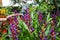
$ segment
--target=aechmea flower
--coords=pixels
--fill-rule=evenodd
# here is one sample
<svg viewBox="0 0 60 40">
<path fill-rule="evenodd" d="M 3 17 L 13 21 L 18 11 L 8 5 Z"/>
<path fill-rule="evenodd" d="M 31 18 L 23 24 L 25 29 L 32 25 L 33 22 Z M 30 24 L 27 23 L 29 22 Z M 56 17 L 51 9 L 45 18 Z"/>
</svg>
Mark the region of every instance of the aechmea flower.
<svg viewBox="0 0 60 40">
<path fill-rule="evenodd" d="M 17 25 L 18 23 L 17 16 L 14 16 L 14 20 Z M 14 14 L 17 14 L 17 10 L 14 10 Z"/>
<path fill-rule="evenodd" d="M 15 38 L 18 34 L 17 30 L 17 26 L 14 22 L 14 20 L 11 24 L 10 22 L 10 30 L 12 34 L 12 38 Z"/>
<path fill-rule="evenodd" d="M 39 21 L 43 19 L 43 16 L 41 12 L 38 12 L 38 19 Z"/>
<path fill-rule="evenodd" d="M 52 19 L 51 23 L 53 27 L 54 26 L 57 26 L 57 23 L 56 16 L 53 16 Z"/>
<path fill-rule="evenodd" d="M 31 20 L 30 14 L 25 13 L 27 14 L 24 15 L 24 21 L 28 21 Z"/>
<path fill-rule="evenodd" d="M 9 20 L 9 24 L 13 22 L 13 18 L 11 17 L 9 17 L 8 20 Z"/>
<path fill-rule="evenodd" d="M 17 30 L 17 26 L 14 24 L 12 24 L 10 28 L 12 34 L 12 38 L 14 38 L 18 35 Z"/>
<path fill-rule="evenodd" d="M 56 19 L 57 14 L 56 16 L 56 14 L 52 14 L 52 18 L 55 19 Z"/>
<path fill-rule="evenodd" d="M 44 40 L 48 40 L 48 37 L 46 36 L 45 35 Z"/>
<path fill-rule="evenodd" d="M 15 24 L 11 24 L 10 27 L 11 32 L 12 30 L 15 31 L 16 31 L 16 27 L 17 28 Z"/>
<path fill-rule="evenodd" d="M 15 37 L 14 40 L 19 40 L 18 37 Z"/>
<path fill-rule="evenodd" d="M 27 10 L 26 8 L 26 14 L 24 15 L 24 19 L 25 21 L 29 21 L 31 18 L 29 12 L 28 8 Z"/>
<path fill-rule="evenodd" d="M 14 21 L 17 25 L 18 23 L 18 21 L 16 16 L 14 16 Z"/>
<path fill-rule="evenodd" d="M 50 35 L 53 31 L 54 33 L 54 29 L 51 29 L 50 31 Z"/>
<path fill-rule="evenodd" d="M 27 14 L 23 15 L 23 19 L 28 27 L 30 26 L 31 18 L 29 13 L 27 9 L 26 11 L 26 13 Z"/>
<path fill-rule="evenodd" d="M 15 24 L 11 23 L 10 23 L 10 30 L 14 28 L 11 27 Z"/>
<path fill-rule="evenodd" d="M 33 31 L 34 32 L 35 29 L 33 28 L 30 29 L 32 34 Z"/>
<path fill-rule="evenodd" d="M 51 28 L 50 33 L 51 37 L 56 37 L 56 33 L 53 28 L 52 30 Z"/>
<path fill-rule="evenodd" d="M 17 24 L 18 24 L 17 16 L 14 16 L 14 18 L 10 17 L 8 18 L 10 23 L 10 30 L 12 34 L 11 33 L 13 40 L 18 34 L 17 29 L 18 31 L 17 26 L 18 28 Z M 16 38 L 16 40 L 17 40 L 17 39 Z"/>
</svg>

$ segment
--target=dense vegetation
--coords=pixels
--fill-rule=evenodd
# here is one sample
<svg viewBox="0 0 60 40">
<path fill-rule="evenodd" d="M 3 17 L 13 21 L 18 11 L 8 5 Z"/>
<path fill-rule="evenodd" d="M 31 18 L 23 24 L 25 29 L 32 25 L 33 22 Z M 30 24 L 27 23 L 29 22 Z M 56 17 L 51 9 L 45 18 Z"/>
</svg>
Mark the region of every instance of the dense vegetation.
<svg viewBox="0 0 60 40">
<path fill-rule="evenodd" d="M 35 5 L 35 6 L 33 6 L 34 4 L 30 4 L 29 7 L 25 10 L 25 14 L 21 16 L 13 16 L 13 17 L 10 17 L 7 19 L 7 21 L 0 22 L 0 40 L 60 40 L 60 3 L 59 3 L 60 1 L 59 0 L 42 0 L 40 2 L 37 0 L 36 2 L 37 2 L 38 6 Z M 4 14 L 4 15 L 8 16 L 8 15 L 11 15 L 11 14 L 18 14 L 21 13 L 21 9 L 22 9 L 22 7 L 13 7 L 11 6 L 11 7 L 1 7 L 1 9 L 4 9 L 4 10 L 1 10 L 1 14 L 0 15 Z M 4 11 L 5 10 L 5 11 Z M 5 14 L 4 13 L 5 13 Z"/>
</svg>

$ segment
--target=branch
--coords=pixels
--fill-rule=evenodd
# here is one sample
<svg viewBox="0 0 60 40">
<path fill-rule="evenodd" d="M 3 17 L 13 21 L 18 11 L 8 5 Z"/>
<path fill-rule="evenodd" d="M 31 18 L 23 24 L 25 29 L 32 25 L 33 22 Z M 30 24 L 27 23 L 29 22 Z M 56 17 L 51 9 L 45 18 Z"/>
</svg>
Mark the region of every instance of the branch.
<svg viewBox="0 0 60 40">
<path fill-rule="evenodd" d="M 9 15 L 5 18 L 0 18 L 0 21 L 8 21 L 6 20 L 10 17 L 17 16 L 21 16 L 23 14 L 11 14 L 13 15 Z"/>
</svg>

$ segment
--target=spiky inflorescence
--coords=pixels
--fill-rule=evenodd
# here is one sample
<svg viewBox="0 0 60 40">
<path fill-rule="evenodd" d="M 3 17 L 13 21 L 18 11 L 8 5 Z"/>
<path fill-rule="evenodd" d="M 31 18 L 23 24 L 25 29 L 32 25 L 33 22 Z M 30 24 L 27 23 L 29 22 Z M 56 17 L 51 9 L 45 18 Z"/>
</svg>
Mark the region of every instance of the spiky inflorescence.
<svg viewBox="0 0 60 40">
<path fill-rule="evenodd" d="M 31 19 L 30 14 L 28 9 L 26 9 L 26 14 L 23 15 L 23 19 L 26 24 L 27 25 L 29 30 L 30 30 L 31 23 Z"/>
<path fill-rule="evenodd" d="M 38 19 L 39 23 L 41 23 L 43 19 L 43 16 L 41 12 L 38 12 Z"/>
<path fill-rule="evenodd" d="M 18 24 L 18 21 L 16 16 L 15 15 L 13 19 L 11 16 L 9 20 L 10 26 L 10 32 L 11 30 L 13 40 L 17 40 L 14 38 L 17 38 L 18 33 L 17 30 L 18 25 L 17 27 Z"/>
<path fill-rule="evenodd" d="M 50 40 L 55 40 L 56 38 L 56 33 L 53 28 L 52 30 L 51 28 L 50 32 L 50 36 L 53 38 Z"/>
<path fill-rule="evenodd" d="M 56 14 L 52 14 L 52 18 L 51 25 L 52 26 L 51 29 L 50 33 L 52 38 L 51 40 L 55 40 L 56 39 L 56 35 L 55 28 L 57 25 L 57 20 L 56 19 L 57 15 Z"/>
<path fill-rule="evenodd" d="M 12 34 L 12 38 L 13 38 L 17 37 L 18 33 L 17 32 L 17 26 L 16 23 L 15 25 L 13 21 L 11 24 L 10 22 L 10 30 Z"/>
</svg>

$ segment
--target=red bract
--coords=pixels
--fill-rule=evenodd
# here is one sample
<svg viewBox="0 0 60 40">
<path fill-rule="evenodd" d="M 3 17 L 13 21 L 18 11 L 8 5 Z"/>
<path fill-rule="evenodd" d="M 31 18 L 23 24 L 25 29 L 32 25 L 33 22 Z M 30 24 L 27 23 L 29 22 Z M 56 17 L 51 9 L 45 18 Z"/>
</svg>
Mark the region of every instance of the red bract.
<svg viewBox="0 0 60 40">
<path fill-rule="evenodd" d="M 55 19 L 56 19 L 56 14 L 52 14 L 52 18 Z"/>
<path fill-rule="evenodd" d="M 7 30 L 5 28 L 3 31 L 3 34 L 7 32 Z"/>
<path fill-rule="evenodd" d="M 56 31 L 55 33 L 54 29 L 51 29 L 50 34 L 52 38 L 51 40 L 55 40 L 56 35 Z"/>
<path fill-rule="evenodd" d="M 13 22 L 13 21 L 12 17 L 7 18 L 9 19 L 9 24 Z"/>
<path fill-rule="evenodd" d="M 31 33 L 34 32 L 35 29 L 33 28 L 31 28 Z"/>
<path fill-rule="evenodd" d="M 24 21 L 29 21 L 31 19 L 30 14 L 27 14 L 27 12 L 24 16 Z"/>
<path fill-rule="evenodd" d="M 18 23 L 17 25 L 18 21 L 16 15 L 13 20 L 12 22 L 11 20 L 13 19 L 10 19 L 11 22 L 10 23 L 10 30 L 12 34 L 12 38 L 14 39 L 17 35 L 17 29 L 18 25 L 17 27 Z"/>
<path fill-rule="evenodd" d="M 23 19 L 25 23 L 28 27 L 28 30 L 30 30 L 31 24 L 32 17 L 31 19 L 29 11 L 30 10 L 26 9 L 26 14 L 23 15 Z"/>
<path fill-rule="evenodd" d="M 38 12 L 38 19 L 39 23 L 42 22 L 43 18 L 43 16 L 41 12 Z"/>
<path fill-rule="evenodd" d="M 12 34 L 12 38 L 15 38 L 17 35 L 17 29 L 16 31 L 17 27 L 15 24 L 10 24 L 10 29 Z"/>
<path fill-rule="evenodd" d="M 26 13 L 23 17 L 23 18 L 25 22 L 28 27 L 30 26 L 31 19 L 30 14 L 26 12 Z"/>
</svg>

